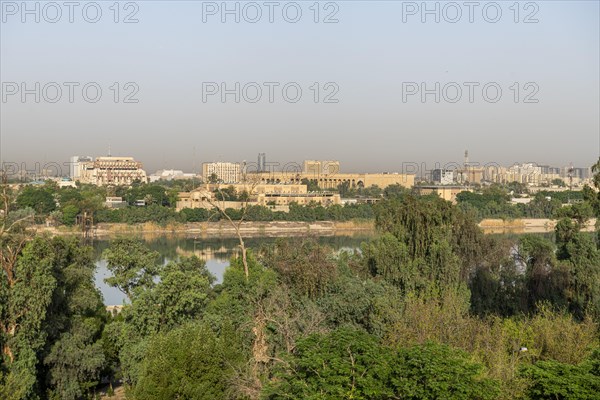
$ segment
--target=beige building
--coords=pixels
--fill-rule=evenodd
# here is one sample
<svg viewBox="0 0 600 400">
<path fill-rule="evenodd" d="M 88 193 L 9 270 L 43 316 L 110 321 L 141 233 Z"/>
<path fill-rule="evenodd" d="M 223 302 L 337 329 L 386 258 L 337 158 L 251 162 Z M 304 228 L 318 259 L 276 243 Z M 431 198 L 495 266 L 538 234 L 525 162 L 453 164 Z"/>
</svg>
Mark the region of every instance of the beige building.
<svg viewBox="0 0 600 400">
<path fill-rule="evenodd" d="M 146 172 L 143 170 L 141 162 L 135 161 L 133 157 L 97 157 L 95 161 L 80 162 L 79 167 L 79 175 L 78 180 L 82 183 L 91 184 L 99 186 L 110 185 L 131 185 L 133 182 L 138 181 L 145 183 L 147 182 Z"/>
<path fill-rule="evenodd" d="M 300 184 L 304 179 L 316 181 L 320 189 L 337 189 L 339 185 L 347 183 L 350 188 L 367 187 L 375 185 L 383 189 L 391 185 L 398 184 L 405 187 L 410 188 L 414 185 L 415 176 L 411 174 L 387 173 L 372 174 L 370 173 L 341 173 L 326 175 L 317 175 L 302 173 L 272 172 L 267 173 L 249 174 L 249 178 L 252 179 L 252 175 L 258 176 L 260 183 L 291 184 Z"/>
<path fill-rule="evenodd" d="M 341 199 L 339 194 L 335 193 L 308 193 L 305 185 L 262 185 L 255 188 L 256 189 L 251 195 L 248 205 L 258 205 L 271 207 L 275 209 L 287 211 L 290 204 L 295 203 L 302 205 L 306 205 L 314 203 L 326 206 L 341 204 Z M 212 209 L 216 206 L 223 208 L 241 209 L 247 203 L 238 201 L 217 201 L 213 191 L 217 185 L 204 185 L 204 186 L 190 192 L 179 192 L 178 199 L 176 207 L 177 211 L 187 208 L 197 208 Z M 237 189 L 243 189 L 243 185 L 237 185 Z"/>
<path fill-rule="evenodd" d="M 228 184 L 235 183 L 239 183 L 241 180 L 241 167 L 239 163 L 221 162 L 213 162 L 209 163 L 203 163 L 202 170 L 202 174 L 205 181 L 209 181 L 210 177 L 215 174 L 219 182 Z"/>
<path fill-rule="evenodd" d="M 307 186 L 303 184 L 274 184 L 260 183 L 256 184 L 246 183 L 241 183 L 237 184 L 206 184 L 202 186 L 208 191 L 213 192 L 219 188 L 223 189 L 226 188 L 233 187 L 237 194 L 238 193 L 247 192 L 252 195 L 267 194 L 303 194 L 307 193 Z"/>
<path fill-rule="evenodd" d="M 195 209 L 196 208 L 213 209 L 217 205 L 217 201 L 213 192 L 209 191 L 204 188 L 200 188 L 189 192 L 180 192 L 178 195 L 178 200 L 176 204 L 176 210 L 180 211 L 185 208 Z M 218 207 L 238 209 L 242 208 L 244 203 L 235 201 L 218 201 Z"/>
<path fill-rule="evenodd" d="M 305 160 L 303 164 L 303 173 L 307 175 L 317 176 L 324 175 L 330 175 L 339 174 L 341 171 L 340 166 L 340 162 L 336 160 L 325 160 L 321 161 L 315 160 Z"/>
<path fill-rule="evenodd" d="M 486 171 L 486 168 L 473 166 L 467 166 L 457 172 L 457 182 L 461 184 L 479 184 L 486 179 L 489 174 L 489 171 Z"/>
<path fill-rule="evenodd" d="M 444 200 L 449 201 L 455 204 L 456 202 L 456 196 L 460 193 L 464 191 L 472 191 L 467 188 L 460 186 L 421 186 L 417 188 L 417 192 L 421 195 L 437 194 L 438 196 Z"/>
<path fill-rule="evenodd" d="M 336 193 L 306 193 L 304 194 L 260 194 L 257 199 L 256 204 L 263 206 L 288 206 L 293 203 L 295 203 L 302 206 L 314 203 L 321 205 L 325 207 L 333 205 L 338 205 L 342 204 L 340 195 Z"/>
</svg>

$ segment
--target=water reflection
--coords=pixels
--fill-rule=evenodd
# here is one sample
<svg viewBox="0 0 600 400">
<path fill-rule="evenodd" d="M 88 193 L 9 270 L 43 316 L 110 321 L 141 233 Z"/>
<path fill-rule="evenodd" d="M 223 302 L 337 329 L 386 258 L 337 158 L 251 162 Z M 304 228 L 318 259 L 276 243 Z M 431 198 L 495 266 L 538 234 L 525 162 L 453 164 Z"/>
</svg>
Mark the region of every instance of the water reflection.
<svg viewBox="0 0 600 400">
<path fill-rule="evenodd" d="M 163 236 L 142 239 L 151 250 L 159 251 L 160 261 L 163 265 L 184 256 L 188 257 L 194 255 L 205 261 L 208 269 L 217 279 L 217 284 L 222 282 L 224 272 L 227 267 L 231 258 L 238 255 L 240 251 L 238 239 L 230 238 L 203 238 Z M 97 268 L 95 276 L 96 285 L 103 295 L 105 304 L 110 305 L 117 305 L 125 303 L 126 296 L 116 288 L 110 287 L 103 280 L 111 275 L 106 267 L 106 261 L 102 259 L 101 254 L 109 246 L 110 240 L 96 240 L 93 244 Z M 338 236 L 314 237 L 319 243 L 329 246 L 335 251 L 346 249 L 358 249 L 361 243 L 367 240 L 373 236 L 366 235 L 364 236 Z M 246 246 L 250 249 L 258 249 L 263 245 L 273 243 L 277 238 L 253 238 L 245 239 Z"/>
</svg>

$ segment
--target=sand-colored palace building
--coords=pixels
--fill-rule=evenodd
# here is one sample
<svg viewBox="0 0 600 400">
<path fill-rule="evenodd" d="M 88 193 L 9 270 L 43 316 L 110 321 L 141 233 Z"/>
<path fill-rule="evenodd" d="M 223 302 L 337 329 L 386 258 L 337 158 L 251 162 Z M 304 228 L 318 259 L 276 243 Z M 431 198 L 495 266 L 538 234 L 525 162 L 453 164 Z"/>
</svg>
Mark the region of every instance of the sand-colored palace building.
<svg viewBox="0 0 600 400">
<path fill-rule="evenodd" d="M 141 162 L 137 161 L 132 157 L 115 157 L 110 156 L 106 157 L 98 157 L 93 161 L 86 161 L 77 163 L 77 180 L 83 183 L 101 186 L 106 185 L 131 185 L 133 182 L 138 181 L 143 183 L 147 183 L 147 176 L 144 170 Z"/>
</svg>

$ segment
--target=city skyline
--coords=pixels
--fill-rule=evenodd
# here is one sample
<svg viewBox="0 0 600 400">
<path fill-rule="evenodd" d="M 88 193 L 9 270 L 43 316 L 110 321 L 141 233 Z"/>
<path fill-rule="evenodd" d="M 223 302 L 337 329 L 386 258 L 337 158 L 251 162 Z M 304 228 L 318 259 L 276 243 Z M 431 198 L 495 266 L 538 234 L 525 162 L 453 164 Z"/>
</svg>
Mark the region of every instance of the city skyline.
<svg viewBox="0 0 600 400">
<path fill-rule="evenodd" d="M 429 164 L 425 162 L 405 162 L 395 171 L 355 171 L 342 169 L 340 160 L 307 160 L 284 163 L 269 160 L 265 153 L 258 153 L 257 162 L 249 161 L 200 161 L 200 170 L 190 170 L 168 167 L 152 170 L 146 167 L 144 162 L 130 155 L 124 156 L 109 154 L 105 156 L 76 155 L 70 157 L 68 161 L 61 163 L 52 162 L 44 164 L 38 164 L 28 169 L 26 164 L 4 163 L 4 171 L 9 179 L 29 177 L 29 178 L 62 177 L 75 181 L 86 175 L 86 182 L 96 184 L 96 180 L 103 181 L 110 170 L 124 166 L 126 170 L 138 170 L 134 177 L 129 171 L 126 178 L 127 185 L 140 177 L 145 181 L 154 182 L 164 179 L 172 179 L 177 175 L 184 179 L 195 177 L 206 178 L 214 173 L 219 176 L 223 183 L 233 183 L 240 182 L 245 173 L 289 177 L 299 174 L 336 177 L 350 174 L 393 175 L 412 175 L 416 178 L 434 181 L 443 184 L 447 179 L 454 180 L 461 176 L 461 171 L 472 171 L 466 174 L 476 173 L 481 175 L 478 179 L 490 181 L 498 181 L 498 176 L 503 175 L 502 181 L 540 180 L 533 175 L 544 175 L 549 182 L 553 177 L 565 179 L 571 176 L 580 179 L 589 179 L 592 173 L 592 167 L 571 163 L 564 165 L 553 165 L 546 163 L 516 162 L 507 166 L 492 162 L 480 162 L 471 160 L 467 149 L 461 162 Z M 104 172 L 92 173 L 94 166 L 99 166 Z"/>
</svg>

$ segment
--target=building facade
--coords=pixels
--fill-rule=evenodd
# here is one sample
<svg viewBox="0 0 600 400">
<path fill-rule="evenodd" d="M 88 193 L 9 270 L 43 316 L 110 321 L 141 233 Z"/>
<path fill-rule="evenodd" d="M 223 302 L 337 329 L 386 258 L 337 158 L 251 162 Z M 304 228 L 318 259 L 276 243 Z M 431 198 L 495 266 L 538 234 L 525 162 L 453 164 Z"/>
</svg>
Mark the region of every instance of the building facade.
<svg viewBox="0 0 600 400">
<path fill-rule="evenodd" d="M 203 163 L 202 170 L 203 178 L 205 182 L 209 182 L 212 176 L 216 175 L 218 182 L 228 184 L 239 183 L 241 179 L 241 167 L 239 163 L 221 162 L 212 162 L 210 163 Z"/>
<path fill-rule="evenodd" d="M 212 192 L 219 189 L 233 188 L 237 194 L 244 192 L 246 192 L 251 195 L 256 195 L 268 193 L 277 194 L 303 194 L 307 193 L 307 185 L 301 184 L 267 184 L 263 183 L 257 184 L 242 183 L 236 184 L 212 184 L 208 183 L 202 186 L 205 190 Z"/>
<path fill-rule="evenodd" d="M 189 180 L 196 179 L 197 175 L 193 173 L 185 173 L 181 170 L 169 169 L 171 170 L 159 170 L 154 173 L 148 177 L 150 183 L 161 181 L 184 180 Z"/>
<path fill-rule="evenodd" d="M 277 172 L 268 172 L 254 175 L 248 174 L 249 179 L 257 179 L 260 183 L 283 184 L 300 184 L 305 180 L 316 182 L 320 189 L 336 189 L 343 184 L 347 184 L 349 188 L 369 187 L 374 185 L 383 189 L 391 185 L 400 185 L 407 188 L 414 187 L 415 178 L 415 174 L 385 173 L 343 173 L 324 175 L 315 175 L 311 173 Z"/>
<path fill-rule="evenodd" d="M 69 170 L 70 168 L 69 174 L 70 178 L 74 181 L 78 180 L 81 174 L 82 163 L 89 162 L 93 161 L 92 157 L 88 156 L 71 156 L 69 164 Z"/>
<path fill-rule="evenodd" d="M 190 192 L 179 192 L 178 199 L 176 207 L 177 211 L 187 208 L 197 208 L 212 209 L 216 207 L 225 208 L 240 209 L 247 205 L 257 205 L 275 208 L 279 210 L 287 211 L 290 204 L 295 203 L 300 205 L 317 204 L 327 207 L 333 205 L 342 204 L 339 193 L 308 193 L 306 185 L 258 185 L 252 189 L 248 202 L 238 201 L 221 201 L 217 200 L 214 192 L 217 186 L 208 184 L 201 187 Z M 235 187 L 237 192 L 245 190 L 244 185 L 228 185 Z"/>
<path fill-rule="evenodd" d="M 147 176 L 144 170 L 141 162 L 137 161 L 132 157 L 97 157 L 95 161 L 80 162 L 80 174 L 77 180 L 82 183 L 91 184 L 99 186 L 110 185 L 122 186 L 123 185 L 130 185 L 136 181 L 146 183 L 147 181 Z"/>
<path fill-rule="evenodd" d="M 419 186 L 417 189 L 418 194 L 423 195 L 435 194 L 444 200 L 449 201 L 455 204 L 456 202 L 456 196 L 460 193 L 464 191 L 472 191 L 462 186 L 454 185 L 456 186 Z"/>
<path fill-rule="evenodd" d="M 260 153 L 258 154 L 257 167 L 257 172 L 265 172 L 267 171 L 266 164 L 266 154 L 264 153 Z"/>
<path fill-rule="evenodd" d="M 452 185 L 454 182 L 454 172 L 453 170 L 443 169 L 434 169 L 432 172 L 432 180 L 435 184 L 446 185 Z"/>
<path fill-rule="evenodd" d="M 340 162 L 335 160 L 325 160 L 321 161 L 315 160 L 304 160 L 303 167 L 303 173 L 306 175 L 311 175 L 316 177 L 323 175 L 333 175 L 341 173 L 340 166 Z"/>
</svg>

